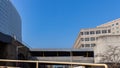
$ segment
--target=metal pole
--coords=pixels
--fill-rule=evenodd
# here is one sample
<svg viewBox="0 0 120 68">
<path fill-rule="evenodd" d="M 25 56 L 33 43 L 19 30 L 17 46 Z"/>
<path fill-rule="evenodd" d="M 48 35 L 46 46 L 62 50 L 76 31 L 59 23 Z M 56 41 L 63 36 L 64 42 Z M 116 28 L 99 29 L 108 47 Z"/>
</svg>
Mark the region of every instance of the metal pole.
<svg viewBox="0 0 120 68">
<path fill-rule="evenodd" d="M 70 68 L 73 68 L 72 63 Z"/>
<path fill-rule="evenodd" d="M 70 53 L 71 58 L 71 62 L 73 62 L 73 58 L 72 55 L 73 57 L 72 51 L 72 49 Z M 72 68 L 72 63 L 70 67 L 71 68 Z"/>
<path fill-rule="evenodd" d="M 39 66 L 39 63 L 37 61 L 36 63 L 36 68 L 40 67 Z"/>
</svg>

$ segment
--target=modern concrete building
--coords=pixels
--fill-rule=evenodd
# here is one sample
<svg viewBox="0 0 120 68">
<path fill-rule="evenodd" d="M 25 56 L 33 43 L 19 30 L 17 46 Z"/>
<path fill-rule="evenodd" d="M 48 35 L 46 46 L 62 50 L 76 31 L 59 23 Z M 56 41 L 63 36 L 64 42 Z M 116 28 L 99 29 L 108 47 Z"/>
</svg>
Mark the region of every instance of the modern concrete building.
<svg viewBox="0 0 120 68">
<path fill-rule="evenodd" d="M 112 47 L 116 46 L 120 46 L 120 18 L 109 22 L 96 27 L 97 28 L 93 28 L 81 29 L 81 30 L 77 38 L 73 47 L 74 48 L 80 49 L 83 48 L 87 48 L 95 50 L 93 51 L 94 53 L 94 63 L 102 63 L 101 59 L 102 59 L 101 55 L 99 54 L 103 54 L 108 51 L 109 46 L 114 46 Z"/>
<path fill-rule="evenodd" d="M 120 18 L 115 20 L 114 20 L 106 23 L 98 26 L 95 28 L 91 28 L 81 29 L 77 38 L 74 44 L 73 48 L 92 48 L 98 44 L 96 44 L 97 42 L 97 38 L 98 40 L 99 36 L 110 35 L 120 35 Z"/>
</svg>

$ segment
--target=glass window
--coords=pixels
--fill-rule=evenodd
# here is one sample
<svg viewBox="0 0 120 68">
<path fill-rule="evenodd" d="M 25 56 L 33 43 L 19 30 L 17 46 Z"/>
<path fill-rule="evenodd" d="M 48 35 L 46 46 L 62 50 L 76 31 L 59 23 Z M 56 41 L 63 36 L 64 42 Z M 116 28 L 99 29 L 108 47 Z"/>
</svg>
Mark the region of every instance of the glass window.
<svg viewBox="0 0 120 68">
<path fill-rule="evenodd" d="M 81 41 L 84 41 L 84 38 L 81 38 Z"/>
<path fill-rule="evenodd" d="M 89 41 L 89 38 L 85 38 L 85 41 Z"/>
<path fill-rule="evenodd" d="M 91 47 L 95 47 L 97 45 L 95 44 L 91 44 Z"/>
<path fill-rule="evenodd" d="M 111 25 L 114 26 L 114 24 Z"/>
<path fill-rule="evenodd" d="M 90 47 L 90 44 L 85 44 L 85 47 Z"/>
<path fill-rule="evenodd" d="M 115 24 L 118 25 L 118 23 Z"/>
<path fill-rule="evenodd" d="M 83 35 L 83 32 L 79 33 L 82 35 Z"/>
<path fill-rule="evenodd" d="M 89 32 L 85 32 L 85 35 L 89 35 Z"/>
<path fill-rule="evenodd" d="M 96 34 L 100 34 L 101 32 L 102 31 L 98 30 L 97 29 Z"/>
<path fill-rule="evenodd" d="M 90 31 L 90 34 L 95 34 L 95 32 L 94 31 Z"/>
<path fill-rule="evenodd" d="M 81 44 L 81 47 L 84 47 L 84 44 Z"/>
<path fill-rule="evenodd" d="M 91 37 L 91 41 L 95 41 L 95 37 Z"/>
<path fill-rule="evenodd" d="M 96 37 L 96 40 L 98 40 L 98 37 Z"/>
<path fill-rule="evenodd" d="M 109 28 L 108 33 L 111 33 L 111 30 Z"/>
<path fill-rule="evenodd" d="M 107 33 L 107 30 L 102 30 L 102 33 Z"/>
</svg>

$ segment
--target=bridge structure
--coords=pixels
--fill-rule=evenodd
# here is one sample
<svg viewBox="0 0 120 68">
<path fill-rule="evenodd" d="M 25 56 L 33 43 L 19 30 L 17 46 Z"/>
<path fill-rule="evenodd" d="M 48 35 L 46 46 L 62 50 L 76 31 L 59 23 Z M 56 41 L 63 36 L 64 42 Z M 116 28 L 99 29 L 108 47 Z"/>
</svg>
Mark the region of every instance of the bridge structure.
<svg viewBox="0 0 120 68">
<path fill-rule="evenodd" d="M 94 61 L 94 53 L 92 47 L 91 49 L 89 48 L 73 49 L 67 48 L 69 49 L 63 48 L 47 48 L 35 49 L 31 48 L 33 49 L 30 49 L 30 54 L 31 52 L 32 58 L 30 59 L 34 60 L 43 61 L 47 61 L 51 62 L 49 61 L 63 62 L 68 62 L 73 63 L 71 62 L 80 63 L 92 63 L 93 65 Z M 57 65 L 49 65 L 52 66 L 54 68 L 60 67 L 61 68 L 70 68 L 70 66 L 68 65 L 64 66 L 66 65 L 59 65 L 61 66 Z"/>
<path fill-rule="evenodd" d="M 90 48 L 86 49 L 88 48 L 82 49 L 62 49 L 58 48 L 54 49 L 56 48 L 52 49 L 48 48 L 49 49 L 30 49 L 30 54 L 31 52 L 32 58 L 33 60 L 48 61 L 55 61 L 70 62 L 74 62 L 89 63 L 94 63 L 94 54 L 93 49 L 88 49 Z"/>
</svg>

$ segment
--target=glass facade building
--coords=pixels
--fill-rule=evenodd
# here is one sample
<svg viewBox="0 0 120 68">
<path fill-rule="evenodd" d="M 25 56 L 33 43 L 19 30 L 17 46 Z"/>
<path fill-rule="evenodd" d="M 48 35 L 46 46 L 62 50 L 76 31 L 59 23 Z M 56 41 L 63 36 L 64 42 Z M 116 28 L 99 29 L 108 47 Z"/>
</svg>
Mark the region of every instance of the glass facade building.
<svg viewBox="0 0 120 68">
<path fill-rule="evenodd" d="M 4 34 L 8 35 L 21 42 L 22 41 L 21 26 L 21 19 L 16 9 L 12 4 L 10 1 L 11 0 L 0 0 L 0 32 Z"/>
</svg>

